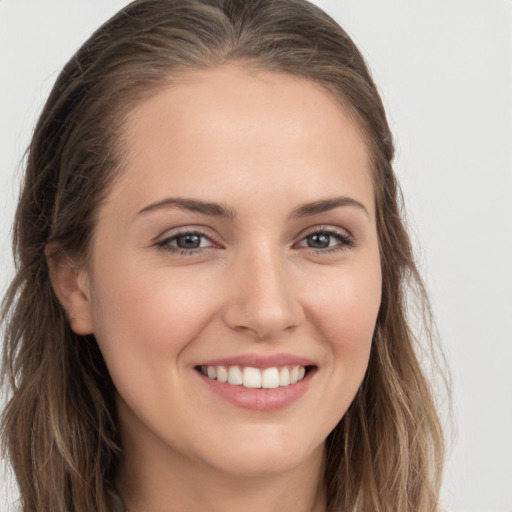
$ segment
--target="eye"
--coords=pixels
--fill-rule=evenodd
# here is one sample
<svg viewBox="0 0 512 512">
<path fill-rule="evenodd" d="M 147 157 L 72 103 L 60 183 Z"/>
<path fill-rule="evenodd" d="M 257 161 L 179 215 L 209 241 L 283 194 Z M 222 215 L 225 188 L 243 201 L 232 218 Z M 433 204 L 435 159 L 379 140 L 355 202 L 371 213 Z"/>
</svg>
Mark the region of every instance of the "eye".
<svg viewBox="0 0 512 512">
<path fill-rule="evenodd" d="M 201 251 L 201 249 L 215 246 L 214 242 L 205 234 L 200 232 L 180 232 L 166 238 L 158 242 L 156 245 L 161 248 L 170 252 L 183 254 L 186 255 Z"/>
<path fill-rule="evenodd" d="M 175 242 L 177 247 L 184 249 L 194 249 L 202 247 L 209 244 L 205 244 L 206 239 L 203 235 L 197 234 L 187 234 L 181 235 L 176 237 L 168 243 Z"/>
<path fill-rule="evenodd" d="M 338 250 L 342 250 L 348 247 L 352 247 L 355 245 L 352 237 L 345 233 L 331 229 L 322 229 L 322 230 L 311 232 L 298 243 L 298 247 L 306 247 L 315 251 L 330 252 Z"/>
</svg>

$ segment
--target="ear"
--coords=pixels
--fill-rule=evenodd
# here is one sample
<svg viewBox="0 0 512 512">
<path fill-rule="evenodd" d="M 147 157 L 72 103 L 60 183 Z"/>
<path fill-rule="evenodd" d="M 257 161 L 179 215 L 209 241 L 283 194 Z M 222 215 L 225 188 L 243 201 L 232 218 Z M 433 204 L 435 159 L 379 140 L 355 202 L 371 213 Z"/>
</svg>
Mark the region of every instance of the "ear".
<svg viewBox="0 0 512 512">
<path fill-rule="evenodd" d="M 72 260 L 50 246 L 47 246 L 45 250 L 46 257 L 49 269 L 50 277 L 53 289 L 59 301 L 66 312 L 70 322 L 72 330 L 77 334 L 82 335 L 93 334 L 93 328 L 90 294 L 89 277 L 87 272 L 83 265 L 76 265 Z"/>
</svg>

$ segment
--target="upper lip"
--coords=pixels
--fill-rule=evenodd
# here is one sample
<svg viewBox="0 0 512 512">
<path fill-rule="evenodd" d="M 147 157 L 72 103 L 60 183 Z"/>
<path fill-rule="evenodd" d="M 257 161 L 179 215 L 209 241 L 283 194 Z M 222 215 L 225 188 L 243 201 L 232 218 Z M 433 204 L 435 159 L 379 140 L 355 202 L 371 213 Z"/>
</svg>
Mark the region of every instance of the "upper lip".
<svg viewBox="0 0 512 512">
<path fill-rule="evenodd" d="M 200 363 L 199 366 L 231 366 L 252 367 L 260 369 L 281 366 L 291 366 L 295 365 L 304 367 L 309 366 L 315 366 L 315 363 L 311 360 L 307 358 L 291 354 L 282 353 L 272 354 L 257 354 L 253 353 L 208 360 Z"/>
</svg>

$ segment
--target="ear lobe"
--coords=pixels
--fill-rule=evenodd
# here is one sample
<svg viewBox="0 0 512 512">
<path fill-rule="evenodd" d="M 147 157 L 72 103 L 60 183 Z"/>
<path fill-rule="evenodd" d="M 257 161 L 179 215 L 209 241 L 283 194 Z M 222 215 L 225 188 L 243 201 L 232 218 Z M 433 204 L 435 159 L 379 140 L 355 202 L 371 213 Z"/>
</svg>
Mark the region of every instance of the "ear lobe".
<svg viewBox="0 0 512 512">
<path fill-rule="evenodd" d="M 66 312 L 70 322 L 72 330 L 77 334 L 82 335 L 93 334 L 93 327 L 90 298 L 89 281 L 87 273 L 83 266 L 77 266 L 67 257 L 50 247 L 47 247 L 45 251 L 47 261 L 49 269 L 50 277 L 53 289 L 59 301 Z"/>
</svg>

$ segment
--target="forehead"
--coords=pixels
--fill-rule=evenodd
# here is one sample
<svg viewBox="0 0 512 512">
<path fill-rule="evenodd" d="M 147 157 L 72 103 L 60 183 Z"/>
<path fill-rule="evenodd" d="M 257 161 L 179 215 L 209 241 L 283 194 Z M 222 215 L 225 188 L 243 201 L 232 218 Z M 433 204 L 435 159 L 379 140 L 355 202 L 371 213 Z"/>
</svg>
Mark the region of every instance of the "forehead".
<svg viewBox="0 0 512 512">
<path fill-rule="evenodd" d="M 227 65 L 215 69 L 191 72 L 139 104 L 127 117 L 125 125 L 126 164 L 121 179 L 121 189 L 131 183 L 138 196 L 132 198 L 142 206 L 156 199 L 157 190 L 174 195 L 199 196 L 206 200 L 218 198 L 208 196 L 219 193 L 219 185 L 224 185 L 225 199 L 242 199 L 249 190 L 251 196 L 265 196 L 272 192 L 299 193 L 304 202 L 333 194 L 330 189 L 339 186 L 348 190 L 338 190 L 361 196 L 373 196 L 369 154 L 361 132 L 347 110 L 320 86 L 309 81 L 284 74 L 244 69 L 236 65 Z"/>
</svg>

